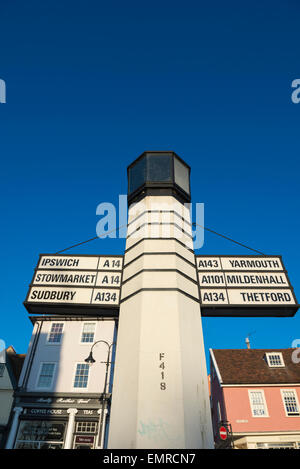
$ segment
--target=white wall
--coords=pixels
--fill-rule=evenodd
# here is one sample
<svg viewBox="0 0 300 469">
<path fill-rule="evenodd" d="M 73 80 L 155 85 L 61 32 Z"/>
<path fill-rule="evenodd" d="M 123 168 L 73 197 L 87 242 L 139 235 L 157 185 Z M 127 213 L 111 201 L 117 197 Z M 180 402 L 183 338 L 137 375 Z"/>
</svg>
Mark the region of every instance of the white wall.
<svg viewBox="0 0 300 469">
<path fill-rule="evenodd" d="M 73 388 L 76 365 L 78 363 L 84 363 L 85 358 L 87 358 L 91 349 L 92 343 L 81 344 L 81 337 L 84 322 L 96 322 L 96 327 L 94 341 L 100 340 L 104 340 L 111 344 L 114 339 L 115 321 L 111 320 L 97 320 L 97 318 L 82 320 L 60 320 L 56 318 L 55 320 L 47 320 L 43 322 L 31 369 L 26 390 L 28 392 L 84 393 L 103 393 L 106 366 L 104 362 L 106 362 L 108 349 L 105 344 L 101 343 L 97 344 L 93 350 L 93 355 L 96 362 L 90 368 L 88 384 L 87 388 Z M 41 364 L 44 362 L 52 362 L 56 363 L 56 368 L 52 387 L 48 389 L 42 389 L 37 387 L 38 380 Z M 52 344 L 48 343 L 48 336 L 53 322 L 62 322 L 64 326 L 62 339 L 60 344 Z M 23 372 L 19 384 L 22 385 L 24 374 Z"/>
<path fill-rule="evenodd" d="M 129 209 L 129 237 L 127 237 L 122 286 L 117 349 L 108 448 L 161 448 L 165 449 L 180 448 L 213 448 L 213 441 L 205 357 L 194 252 L 192 250 L 191 227 L 188 210 L 171 196 L 148 196 Z M 173 223 L 178 224 L 187 232 L 183 235 Z M 157 209 L 162 210 L 169 210 L 169 214 L 157 213 Z M 145 215 L 138 217 L 146 208 L 149 212 Z M 175 217 L 172 211 L 178 213 Z"/>
<path fill-rule="evenodd" d="M 6 366 L 2 377 L 0 377 L 0 425 L 7 425 L 9 417 L 13 400 L 13 387 L 9 375 L 7 368 Z"/>
</svg>

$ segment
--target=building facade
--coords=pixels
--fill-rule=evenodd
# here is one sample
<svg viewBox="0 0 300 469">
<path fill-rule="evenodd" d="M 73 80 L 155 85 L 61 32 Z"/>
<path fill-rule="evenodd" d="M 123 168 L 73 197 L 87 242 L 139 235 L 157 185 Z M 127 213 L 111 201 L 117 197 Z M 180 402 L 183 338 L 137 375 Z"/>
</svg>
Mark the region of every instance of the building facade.
<svg viewBox="0 0 300 469">
<path fill-rule="evenodd" d="M 211 377 L 211 402 L 214 436 L 216 448 L 224 448 L 224 443 L 219 436 L 219 429 L 225 422 L 231 426 L 234 449 L 282 449 L 289 448 L 300 449 L 300 363 L 297 363 L 297 349 L 276 349 L 214 350 L 210 349 Z"/>
<path fill-rule="evenodd" d="M 15 396 L 10 433 L 6 445 L 6 449 L 61 449 L 102 448 L 105 442 L 111 392 L 111 364 L 114 354 L 114 347 L 107 347 L 114 343 L 116 334 L 116 320 L 102 317 L 83 317 L 70 316 L 43 316 L 31 317 L 34 328 L 28 351 Z M 89 355 L 94 343 L 93 354 L 95 362 L 91 365 L 85 361 Z"/>
<path fill-rule="evenodd" d="M 9 431 L 10 415 L 14 397 L 14 391 L 17 387 L 17 385 L 20 374 L 25 357 L 25 354 L 17 354 L 12 346 L 10 346 L 1 353 L 3 360 L 0 364 L 0 448 L 4 447 L 8 432 Z"/>
</svg>

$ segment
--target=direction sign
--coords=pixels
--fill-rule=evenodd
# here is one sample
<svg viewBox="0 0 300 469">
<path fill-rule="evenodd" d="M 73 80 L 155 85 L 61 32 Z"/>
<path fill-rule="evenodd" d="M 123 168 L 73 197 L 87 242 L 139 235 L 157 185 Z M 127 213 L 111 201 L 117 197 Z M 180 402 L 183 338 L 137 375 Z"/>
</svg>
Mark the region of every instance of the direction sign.
<svg viewBox="0 0 300 469">
<path fill-rule="evenodd" d="M 196 257 L 196 265 L 198 273 L 199 296 L 202 316 L 238 316 L 242 317 L 269 316 L 293 316 L 298 308 L 297 301 L 281 256 L 218 256 L 206 255 Z M 119 311 L 120 291 L 122 282 L 123 262 L 123 256 L 109 255 L 100 256 L 90 255 L 65 255 L 41 254 L 24 305 L 30 313 L 87 314 L 91 313 L 117 316 Z"/>
<path fill-rule="evenodd" d="M 45 313 L 49 312 L 62 313 L 78 313 L 87 314 L 92 311 L 98 314 L 114 315 L 118 313 L 123 264 L 123 256 L 65 255 L 42 254 L 39 259 L 24 305 L 30 313 Z"/>
<path fill-rule="evenodd" d="M 281 256 L 208 256 L 196 256 L 196 262 L 198 273 L 198 278 L 202 316 L 293 316 L 299 307 L 282 260 Z"/>
</svg>

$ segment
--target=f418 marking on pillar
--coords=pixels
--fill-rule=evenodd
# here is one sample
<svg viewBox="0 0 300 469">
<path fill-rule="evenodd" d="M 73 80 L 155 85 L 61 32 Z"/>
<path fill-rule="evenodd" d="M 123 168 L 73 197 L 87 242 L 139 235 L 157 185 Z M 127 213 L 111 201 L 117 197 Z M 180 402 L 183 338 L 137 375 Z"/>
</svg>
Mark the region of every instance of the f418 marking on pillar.
<svg viewBox="0 0 300 469">
<path fill-rule="evenodd" d="M 160 374 L 161 379 L 162 381 L 160 383 L 160 389 L 162 390 L 166 390 L 165 373 L 165 363 L 164 359 L 165 355 L 164 353 L 159 353 L 159 368 L 161 369 Z"/>
</svg>

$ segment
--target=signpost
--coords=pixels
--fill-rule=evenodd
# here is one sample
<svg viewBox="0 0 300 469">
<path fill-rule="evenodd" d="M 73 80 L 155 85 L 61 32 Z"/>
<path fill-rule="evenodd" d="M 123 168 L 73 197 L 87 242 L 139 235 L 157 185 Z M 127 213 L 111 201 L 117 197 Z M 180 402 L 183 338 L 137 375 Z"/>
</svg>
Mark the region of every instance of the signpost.
<svg viewBox="0 0 300 469">
<path fill-rule="evenodd" d="M 69 313 L 71 308 L 74 313 L 88 314 L 92 309 L 96 314 L 117 315 L 119 303 L 123 263 L 123 256 L 114 256 L 52 255 L 41 254 L 31 283 L 27 297 L 24 304 L 30 313 L 44 313 L 51 312 L 55 307 L 55 313 Z"/>
<path fill-rule="evenodd" d="M 214 255 L 194 256 L 191 214 L 185 203 L 190 203 L 190 167 L 173 152 L 145 152 L 128 167 L 128 217 L 129 229 L 124 256 L 66 255 L 41 254 L 24 305 L 30 313 L 101 316 L 120 316 L 119 320 L 108 444 L 108 448 L 212 448 L 214 444 L 207 383 L 207 375 L 201 316 L 230 317 L 261 317 L 293 316 L 299 307 L 281 256 L 224 256 Z M 231 428 L 221 421 L 219 436 L 226 447 L 232 436 Z M 184 222 L 184 237 L 173 217 Z M 146 233 L 153 233 L 153 224 L 157 229 L 150 239 Z M 166 211 L 170 216 L 166 219 Z"/>
<path fill-rule="evenodd" d="M 228 435 L 227 429 L 223 426 L 222 425 L 219 429 L 219 435 L 221 439 L 221 440 L 225 441 L 227 439 Z"/>
<path fill-rule="evenodd" d="M 219 449 L 234 449 L 234 444 L 231 424 L 227 421 L 220 421 L 216 441 L 216 448 Z"/>
<path fill-rule="evenodd" d="M 201 310 L 202 316 L 227 317 L 257 317 L 293 316 L 299 307 L 281 256 L 218 256 L 204 255 L 196 257 Z M 56 313 L 63 313 L 70 312 L 88 314 L 87 306 L 99 315 L 118 316 L 123 269 L 123 256 L 65 255 L 41 254 L 24 304 L 30 313 L 46 313 L 52 311 L 54 307 Z"/>
<path fill-rule="evenodd" d="M 293 316 L 299 307 L 282 260 L 281 256 L 249 256 L 196 256 L 200 294 L 200 299 L 202 316 L 252 316 Z"/>
</svg>

